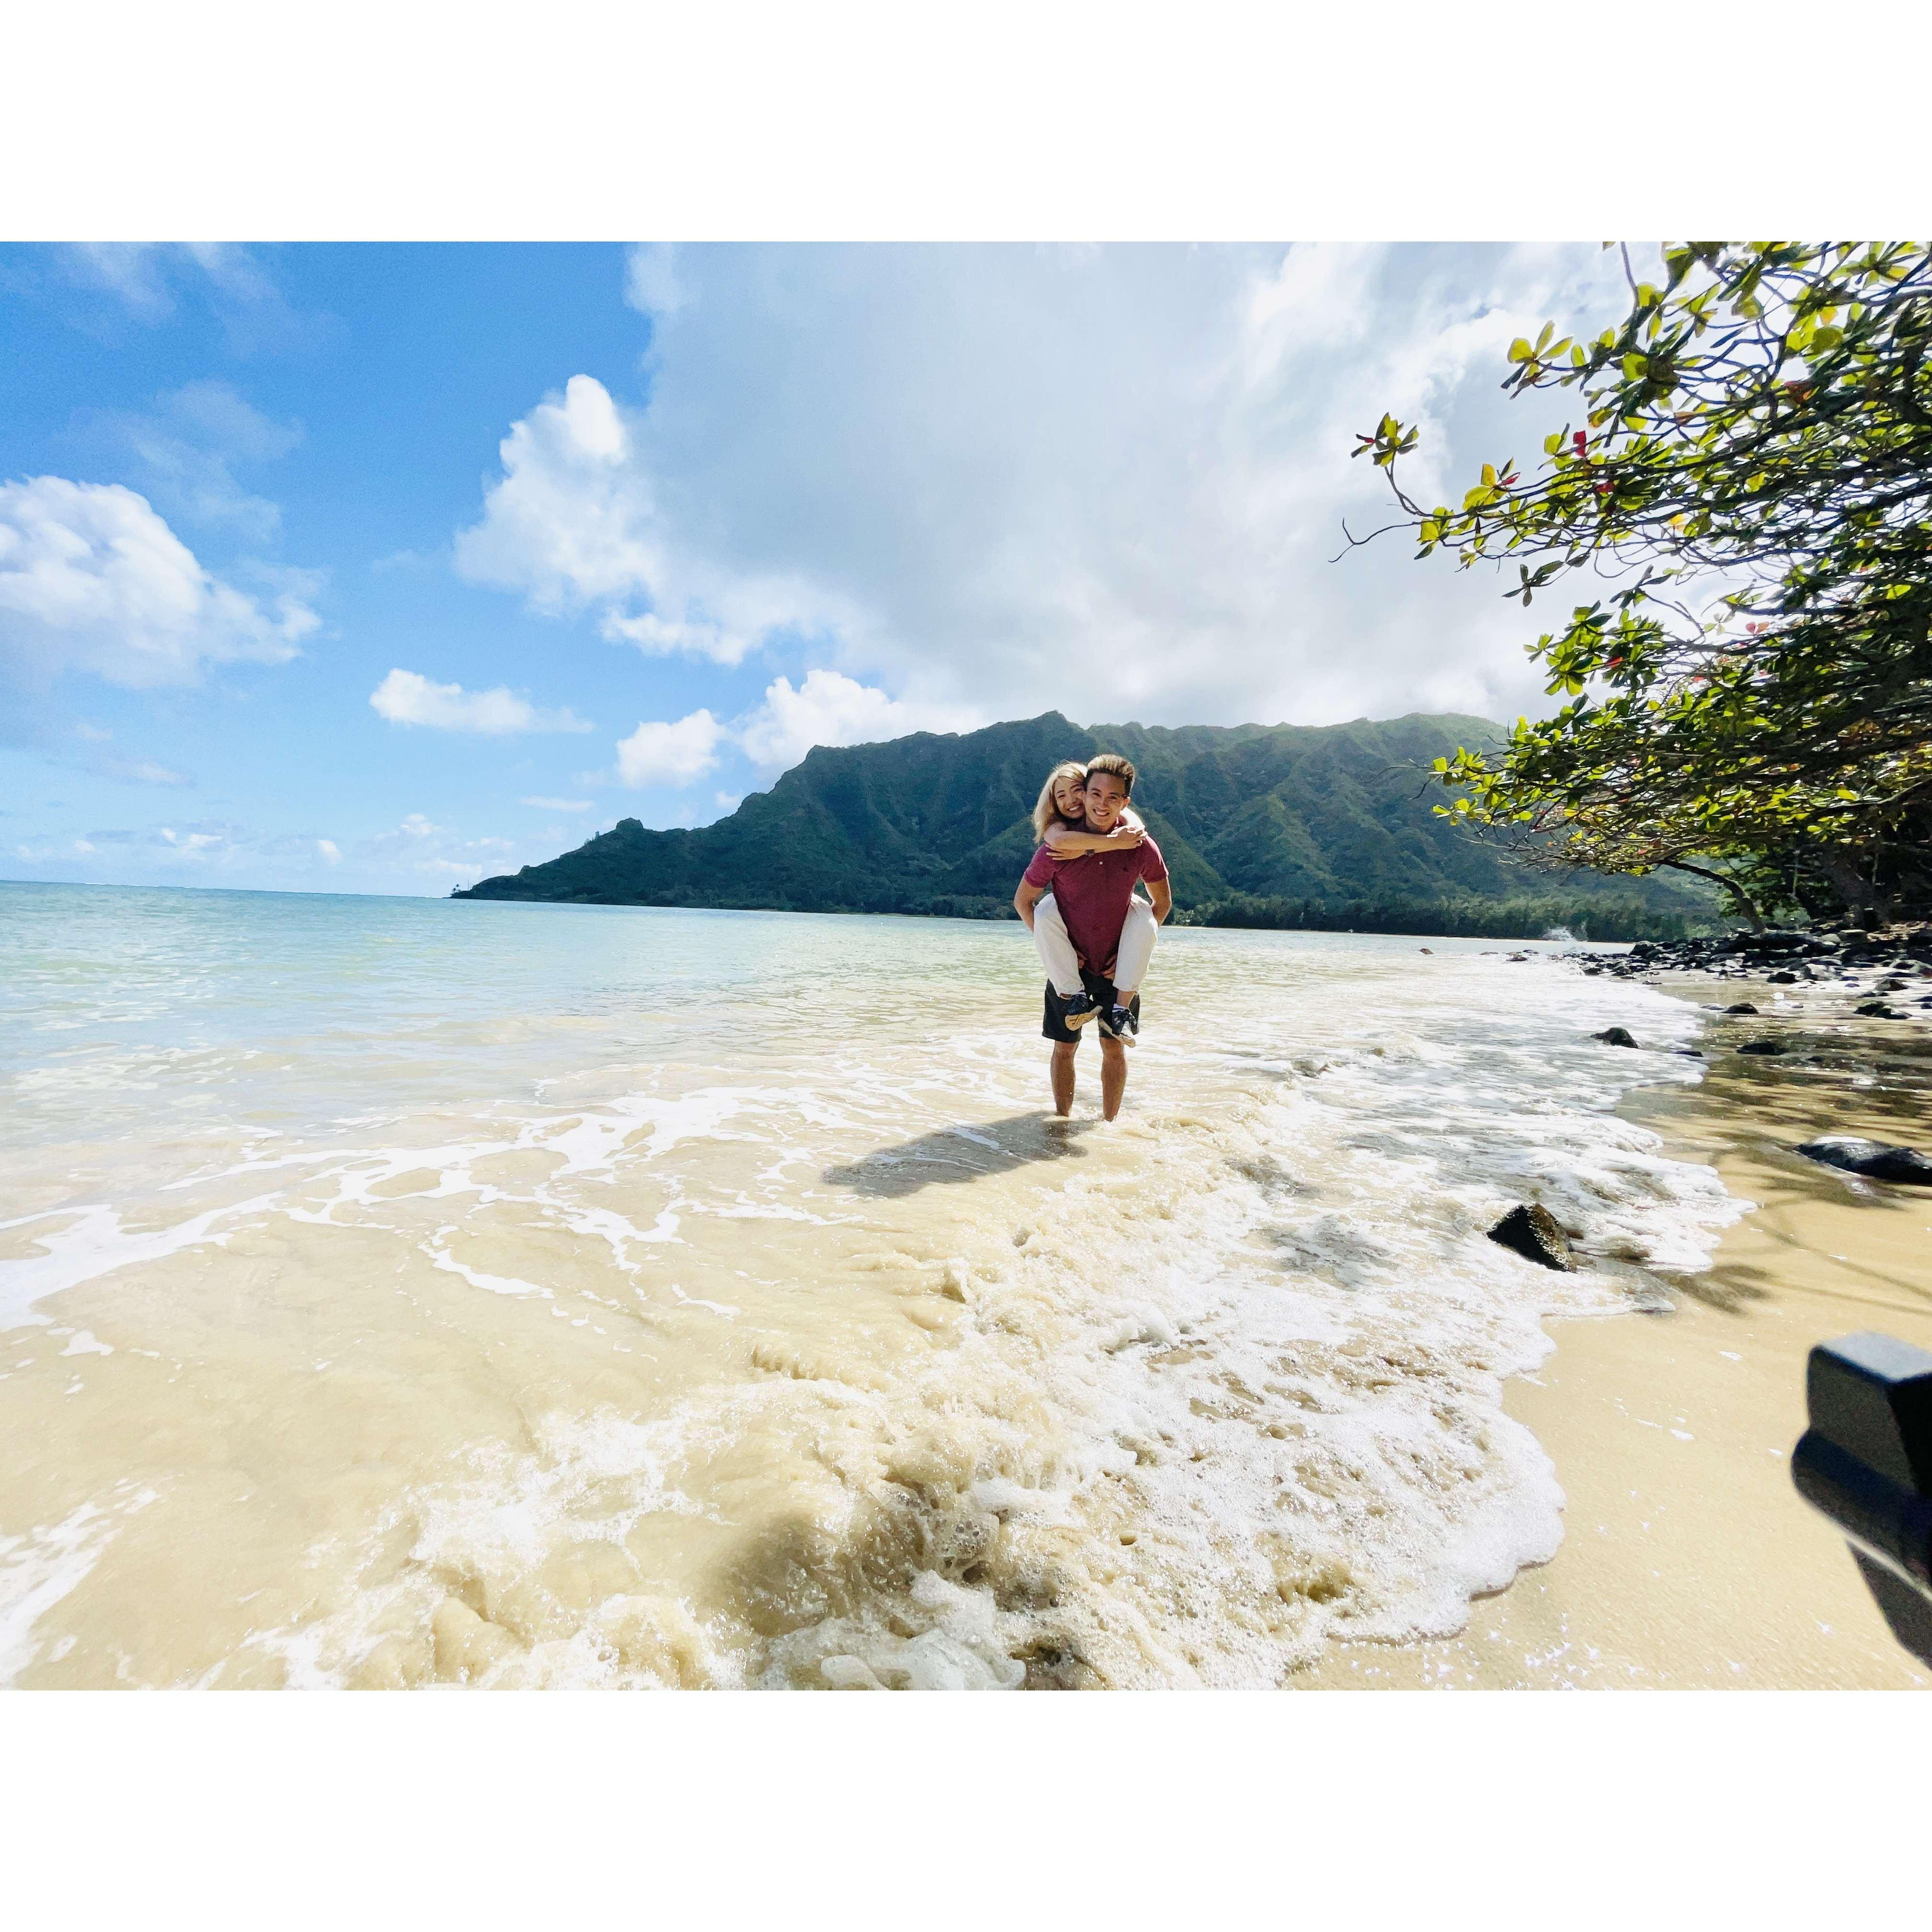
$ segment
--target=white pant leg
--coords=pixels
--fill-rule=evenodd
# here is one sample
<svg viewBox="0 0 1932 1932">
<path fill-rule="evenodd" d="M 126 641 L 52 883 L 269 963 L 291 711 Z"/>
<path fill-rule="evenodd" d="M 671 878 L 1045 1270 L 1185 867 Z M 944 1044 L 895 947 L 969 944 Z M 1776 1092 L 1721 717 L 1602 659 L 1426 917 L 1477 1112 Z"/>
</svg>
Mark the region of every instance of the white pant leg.
<svg viewBox="0 0 1932 1932">
<path fill-rule="evenodd" d="M 1124 921 L 1118 951 L 1114 982 L 1124 1004 L 1128 1001 L 1141 986 L 1150 964 L 1160 926 L 1150 903 L 1136 894 Z"/>
<path fill-rule="evenodd" d="M 1084 990 L 1078 957 L 1053 895 L 1049 893 L 1035 902 L 1033 936 L 1040 960 L 1054 988 L 1063 998 L 1070 998 Z"/>
</svg>

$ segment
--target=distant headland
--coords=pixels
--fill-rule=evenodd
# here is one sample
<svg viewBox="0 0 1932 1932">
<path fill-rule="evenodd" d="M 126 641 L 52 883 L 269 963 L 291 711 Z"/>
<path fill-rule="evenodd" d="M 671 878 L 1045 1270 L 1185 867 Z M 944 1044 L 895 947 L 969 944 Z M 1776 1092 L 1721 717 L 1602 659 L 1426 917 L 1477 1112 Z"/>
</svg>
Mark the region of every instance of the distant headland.
<svg viewBox="0 0 1932 1932">
<path fill-rule="evenodd" d="M 844 748 L 820 748 L 718 823 L 698 830 L 652 830 L 628 818 L 557 858 L 455 891 L 455 898 L 1002 918 L 1034 845 L 1028 817 L 1044 776 L 1055 762 L 1114 749 L 1133 759 L 1140 774 L 1134 796 L 1168 862 L 1178 917 L 1192 923 L 1524 936 L 1558 925 L 1594 938 L 1670 938 L 1712 922 L 1712 901 L 1676 882 L 1565 874 L 1560 883 L 1526 870 L 1432 810 L 1441 792 L 1425 782 L 1432 759 L 1498 736 L 1496 724 L 1472 716 L 1421 715 L 1325 726 L 1081 727 L 1053 712 L 962 734 L 925 734 Z"/>
</svg>

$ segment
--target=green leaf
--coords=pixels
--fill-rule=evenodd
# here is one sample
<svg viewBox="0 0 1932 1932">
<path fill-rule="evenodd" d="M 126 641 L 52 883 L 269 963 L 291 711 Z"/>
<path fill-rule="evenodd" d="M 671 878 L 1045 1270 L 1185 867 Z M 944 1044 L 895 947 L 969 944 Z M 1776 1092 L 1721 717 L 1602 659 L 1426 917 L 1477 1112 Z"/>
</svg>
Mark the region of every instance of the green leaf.
<svg viewBox="0 0 1932 1932">
<path fill-rule="evenodd" d="M 1470 788 L 1475 822 L 1562 835 L 1564 862 L 1636 874 L 1682 855 L 1730 874 L 1757 897 L 1768 916 L 1788 916 L 1795 868 L 1820 888 L 1816 853 L 1837 851 L 1852 875 L 1885 882 L 1898 867 L 1932 873 L 1932 835 L 1922 809 L 1932 769 L 1922 728 L 1891 721 L 1923 718 L 1928 676 L 1924 530 L 1932 526 L 1932 424 L 1897 407 L 1916 380 L 1918 332 L 1900 326 L 1932 298 L 1932 244 L 1672 243 L 1665 290 L 1647 282 L 1619 324 L 1550 346 L 1556 325 L 1512 344 L 1510 391 L 1553 380 L 1580 389 L 1594 447 L 1576 453 L 1569 428 L 1545 439 L 1539 478 L 1504 488 L 1494 467 L 1454 513 L 1438 508 L 1420 555 L 1448 548 L 1463 568 L 1508 555 L 1522 560 L 1514 596 L 1586 563 L 1636 567 L 1622 588 L 1526 647 L 1560 706 L 1537 727 L 1512 736 L 1492 770 L 1454 764 L 1438 776 Z M 1750 590 L 1725 594 L 1702 622 L 1667 590 L 1692 548 L 1700 568 L 1763 571 Z M 1904 712 L 1876 693 L 1912 693 Z"/>
</svg>

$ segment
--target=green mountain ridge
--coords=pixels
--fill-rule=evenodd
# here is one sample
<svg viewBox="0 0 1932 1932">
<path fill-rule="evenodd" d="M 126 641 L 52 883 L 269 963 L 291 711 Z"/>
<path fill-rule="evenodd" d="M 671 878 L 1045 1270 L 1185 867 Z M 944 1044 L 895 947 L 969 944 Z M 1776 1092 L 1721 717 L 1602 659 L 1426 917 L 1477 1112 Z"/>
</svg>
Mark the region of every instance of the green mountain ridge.
<svg viewBox="0 0 1932 1932">
<path fill-rule="evenodd" d="M 925 734 L 843 748 L 819 748 L 724 820 L 700 830 L 650 830 L 632 818 L 554 860 L 455 892 L 454 898 L 742 909 L 1002 916 L 1034 846 L 1028 818 L 1046 773 L 1057 762 L 1112 749 L 1132 758 L 1139 772 L 1134 798 L 1167 860 L 1178 908 L 1198 914 L 1263 902 L 1316 908 L 1522 900 L 1541 883 L 1430 809 L 1439 796 L 1426 780 L 1430 760 L 1462 744 L 1493 741 L 1498 728 L 1476 717 L 1420 715 L 1324 727 L 1081 727 L 1054 712 L 963 734 Z M 1614 897 L 1633 911 L 1701 916 L 1707 907 L 1700 894 L 1667 882 L 1564 878 L 1565 902 Z"/>
</svg>

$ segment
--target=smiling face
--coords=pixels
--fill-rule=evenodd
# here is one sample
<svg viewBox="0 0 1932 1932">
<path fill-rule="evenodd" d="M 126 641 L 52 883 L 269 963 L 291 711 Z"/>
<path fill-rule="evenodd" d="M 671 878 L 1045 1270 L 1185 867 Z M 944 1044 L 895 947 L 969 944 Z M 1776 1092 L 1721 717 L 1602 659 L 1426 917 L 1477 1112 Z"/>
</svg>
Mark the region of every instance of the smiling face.
<svg viewBox="0 0 1932 1932">
<path fill-rule="evenodd" d="M 1084 793 L 1084 814 L 1090 830 L 1104 833 L 1112 828 L 1128 804 L 1129 792 L 1120 776 L 1111 772 L 1095 772 L 1088 778 Z"/>
<path fill-rule="evenodd" d="M 1055 779 L 1054 788 L 1054 802 L 1062 818 L 1077 825 L 1084 816 L 1084 772 L 1077 767 L 1070 769 Z"/>
</svg>

